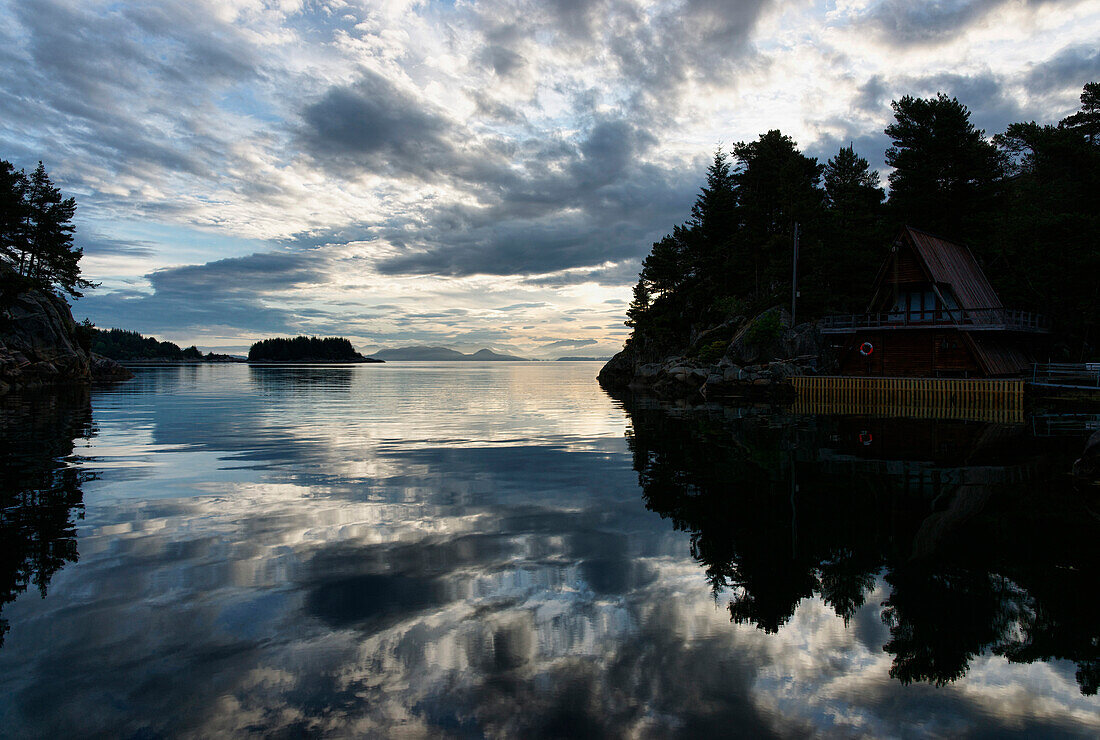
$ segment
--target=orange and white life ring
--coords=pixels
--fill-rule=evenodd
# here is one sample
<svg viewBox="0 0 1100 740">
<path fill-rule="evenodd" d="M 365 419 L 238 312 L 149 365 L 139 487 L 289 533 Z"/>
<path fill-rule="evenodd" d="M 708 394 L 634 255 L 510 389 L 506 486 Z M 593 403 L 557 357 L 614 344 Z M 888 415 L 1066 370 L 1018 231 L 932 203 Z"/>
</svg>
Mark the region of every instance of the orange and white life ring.
<svg viewBox="0 0 1100 740">
<path fill-rule="evenodd" d="M 869 342 L 863 342 L 859 349 L 860 354 L 864 356 L 869 356 L 873 353 L 874 349 L 873 345 Z"/>
</svg>

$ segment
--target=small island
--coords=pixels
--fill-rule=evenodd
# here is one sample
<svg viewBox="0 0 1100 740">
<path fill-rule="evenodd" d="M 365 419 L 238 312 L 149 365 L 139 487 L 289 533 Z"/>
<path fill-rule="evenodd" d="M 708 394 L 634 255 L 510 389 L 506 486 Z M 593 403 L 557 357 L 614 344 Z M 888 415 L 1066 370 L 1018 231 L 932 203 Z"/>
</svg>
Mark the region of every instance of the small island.
<svg viewBox="0 0 1100 740">
<path fill-rule="evenodd" d="M 365 357 L 356 351 L 348 339 L 340 337 L 328 337 L 324 338 L 300 336 L 293 338 L 272 338 L 259 341 L 251 345 L 248 355 L 248 363 L 280 363 L 313 364 L 351 363 L 383 363 L 382 359 Z"/>
</svg>

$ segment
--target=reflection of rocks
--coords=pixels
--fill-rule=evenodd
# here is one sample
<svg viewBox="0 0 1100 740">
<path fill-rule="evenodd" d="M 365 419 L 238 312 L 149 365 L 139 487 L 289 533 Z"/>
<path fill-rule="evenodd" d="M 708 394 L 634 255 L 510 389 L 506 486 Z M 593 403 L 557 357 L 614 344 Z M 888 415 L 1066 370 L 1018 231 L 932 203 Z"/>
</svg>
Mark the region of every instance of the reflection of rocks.
<svg viewBox="0 0 1100 740">
<path fill-rule="evenodd" d="M 57 392 L 13 392 L 4 396 L 0 412 L 0 608 L 33 585 L 44 597 L 53 574 L 67 563 L 78 559 L 74 518 L 82 516 L 83 500 L 81 485 L 85 476 L 62 460 L 73 453 L 75 438 L 91 434 L 91 410 L 87 390 L 71 387 Z M 0 619 L 0 646 L 8 626 Z"/>
<path fill-rule="evenodd" d="M 1100 431 L 1096 431 L 1088 440 L 1081 457 L 1074 462 L 1072 470 L 1075 475 L 1090 480 L 1100 480 Z"/>
</svg>

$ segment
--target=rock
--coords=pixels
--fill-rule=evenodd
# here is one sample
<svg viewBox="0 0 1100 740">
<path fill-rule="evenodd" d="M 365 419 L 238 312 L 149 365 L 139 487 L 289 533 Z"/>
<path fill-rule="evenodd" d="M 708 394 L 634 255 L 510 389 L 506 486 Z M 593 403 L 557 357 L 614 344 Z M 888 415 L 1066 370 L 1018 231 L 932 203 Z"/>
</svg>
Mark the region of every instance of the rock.
<svg viewBox="0 0 1100 740">
<path fill-rule="evenodd" d="M 780 362 L 775 362 L 770 365 L 768 369 L 768 375 L 773 382 L 781 382 L 791 377 L 802 374 L 798 367 L 792 363 Z"/>
<path fill-rule="evenodd" d="M 606 388 L 613 390 L 621 390 L 627 388 L 634 376 L 634 361 L 633 352 L 625 348 L 612 357 L 601 369 L 597 377 L 598 381 Z"/>
<path fill-rule="evenodd" d="M 94 364 L 105 375 L 117 379 L 132 377 L 129 372 L 112 361 L 101 358 L 97 361 L 80 343 L 77 325 L 66 302 L 58 296 L 37 288 L 16 290 L 11 269 L 0 264 L 0 284 L 8 289 L 0 292 L 0 390 L 18 387 L 30 387 L 58 383 L 86 383 L 91 380 Z"/>
<path fill-rule="evenodd" d="M 86 382 L 90 376 L 88 355 L 80 346 L 76 337 L 76 323 L 72 318 L 68 305 L 60 298 L 41 290 L 29 290 L 14 296 L 8 295 L 0 323 L 0 380 L 11 386 L 31 386 L 60 381 Z"/>
<path fill-rule="evenodd" d="M 649 379 L 654 378 L 659 374 L 662 369 L 662 365 L 658 363 L 647 363 L 638 366 L 635 370 L 634 378 Z"/>
<path fill-rule="evenodd" d="M 90 353 L 90 372 L 93 380 L 102 381 L 106 381 L 125 380 L 134 377 L 132 372 L 112 359 L 104 357 L 94 353 Z"/>
</svg>

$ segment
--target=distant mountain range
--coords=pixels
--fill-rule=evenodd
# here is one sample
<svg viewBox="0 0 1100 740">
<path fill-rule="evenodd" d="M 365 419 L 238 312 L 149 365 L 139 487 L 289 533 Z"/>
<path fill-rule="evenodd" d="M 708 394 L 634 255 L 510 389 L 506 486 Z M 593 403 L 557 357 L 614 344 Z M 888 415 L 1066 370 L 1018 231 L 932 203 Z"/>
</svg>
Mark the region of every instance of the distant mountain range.
<svg viewBox="0 0 1100 740">
<path fill-rule="evenodd" d="M 371 357 L 388 361 L 523 361 L 527 358 L 499 354 L 487 349 L 483 349 L 471 354 L 466 354 L 443 347 L 414 346 L 400 348 L 380 350 L 372 354 Z"/>
</svg>

